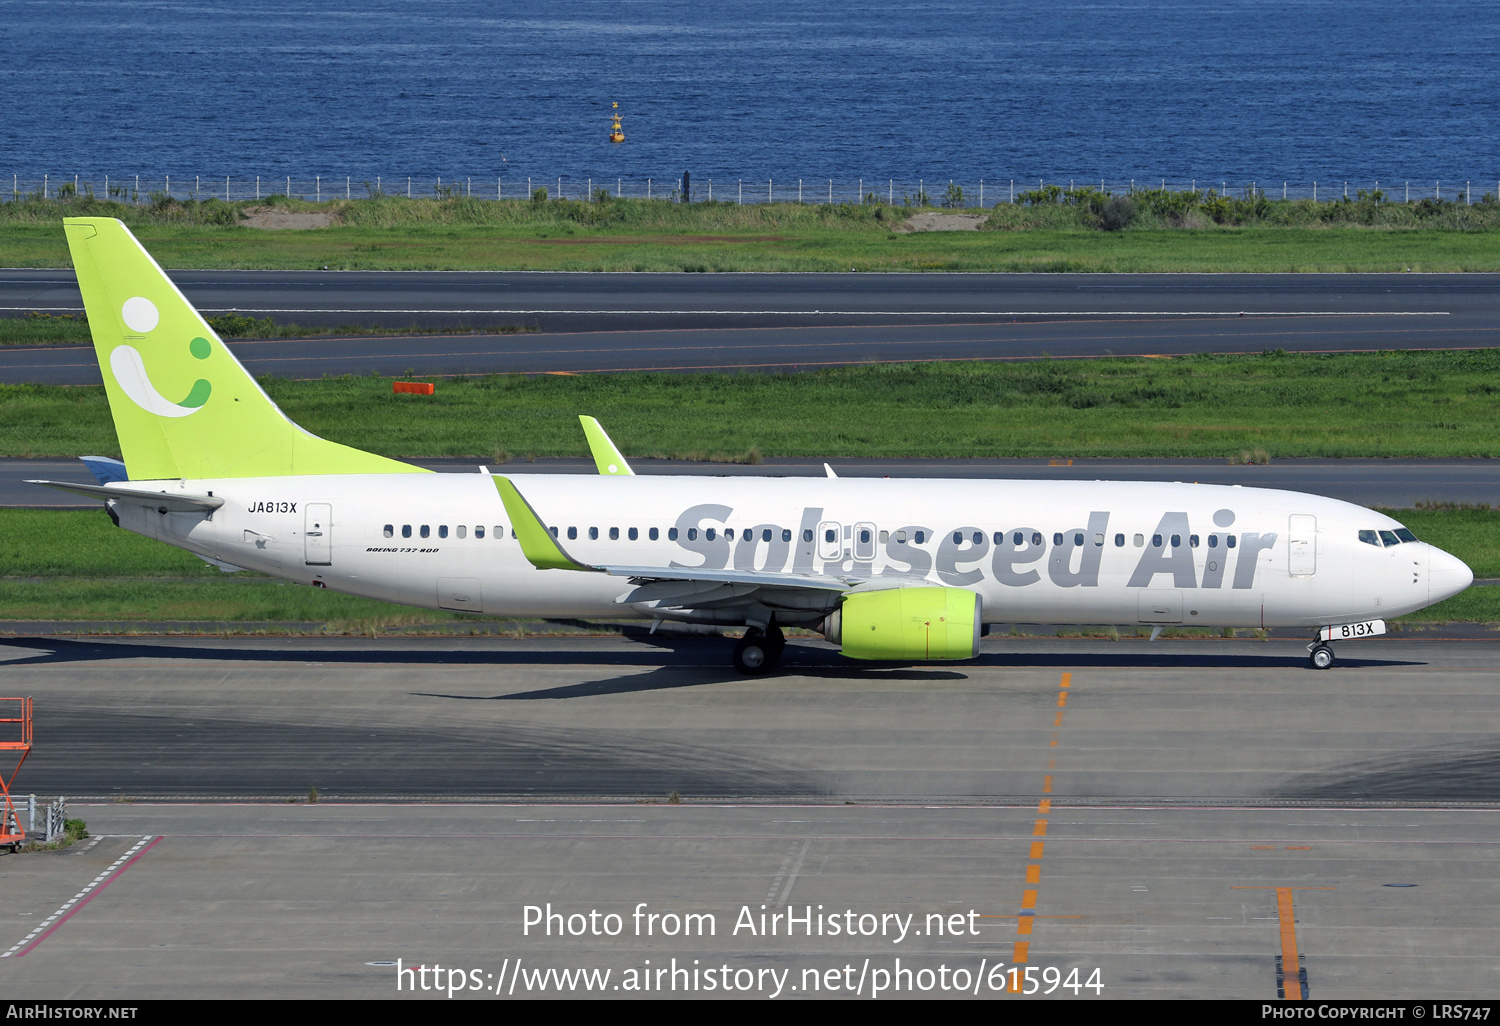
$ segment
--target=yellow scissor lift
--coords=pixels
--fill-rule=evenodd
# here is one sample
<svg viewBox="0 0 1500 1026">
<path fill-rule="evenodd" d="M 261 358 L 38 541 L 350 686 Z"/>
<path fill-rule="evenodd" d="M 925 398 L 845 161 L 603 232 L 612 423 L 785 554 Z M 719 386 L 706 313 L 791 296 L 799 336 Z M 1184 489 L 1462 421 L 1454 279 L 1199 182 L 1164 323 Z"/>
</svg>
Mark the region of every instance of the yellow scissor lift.
<svg viewBox="0 0 1500 1026">
<path fill-rule="evenodd" d="M 19 752 L 18 762 L 8 778 L 0 772 L 0 796 L 3 800 L 3 807 L 0 811 L 0 846 L 18 847 L 26 842 L 27 837 L 25 829 L 20 826 L 17 812 L 12 800 L 10 788 L 21 766 L 29 754 L 32 746 L 32 697 L 19 698 L 0 698 L 0 712 L 16 712 L 15 716 L 0 716 L 0 724 L 19 724 L 20 740 L 14 740 L 9 737 L 0 740 L 0 752 Z M 7 736 L 13 732 L 9 729 L 5 729 Z"/>
</svg>

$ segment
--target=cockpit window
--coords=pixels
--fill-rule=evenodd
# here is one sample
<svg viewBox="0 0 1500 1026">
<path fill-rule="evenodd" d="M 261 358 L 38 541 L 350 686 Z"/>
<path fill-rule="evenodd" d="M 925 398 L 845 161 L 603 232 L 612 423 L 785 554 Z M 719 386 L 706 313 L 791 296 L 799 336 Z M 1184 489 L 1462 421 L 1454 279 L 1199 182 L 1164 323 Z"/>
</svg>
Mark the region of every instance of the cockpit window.
<svg viewBox="0 0 1500 1026">
<path fill-rule="evenodd" d="M 1388 531 L 1380 531 L 1379 534 L 1384 545 L 1388 547 L 1400 544 L 1400 540 L 1394 532 Z"/>
<path fill-rule="evenodd" d="M 1378 533 L 1374 530 L 1360 530 L 1358 533 L 1358 538 L 1360 542 L 1380 547 L 1381 544 Z"/>
<path fill-rule="evenodd" d="M 1399 528 L 1393 533 L 1403 542 L 1414 542 L 1418 541 L 1413 532 L 1405 528 Z"/>
</svg>

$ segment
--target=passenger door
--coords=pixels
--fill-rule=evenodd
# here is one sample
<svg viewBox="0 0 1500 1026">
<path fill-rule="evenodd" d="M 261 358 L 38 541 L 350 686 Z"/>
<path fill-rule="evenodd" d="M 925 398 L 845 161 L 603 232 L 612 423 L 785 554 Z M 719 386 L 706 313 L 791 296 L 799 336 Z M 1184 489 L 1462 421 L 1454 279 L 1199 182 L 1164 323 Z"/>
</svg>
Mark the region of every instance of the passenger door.
<svg viewBox="0 0 1500 1026">
<path fill-rule="evenodd" d="M 1289 522 L 1289 545 L 1288 568 L 1290 576 L 1313 576 L 1316 571 L 1316 517 L 1312 515 L 1299 515 L 1290 515 Z"/>
</svg>

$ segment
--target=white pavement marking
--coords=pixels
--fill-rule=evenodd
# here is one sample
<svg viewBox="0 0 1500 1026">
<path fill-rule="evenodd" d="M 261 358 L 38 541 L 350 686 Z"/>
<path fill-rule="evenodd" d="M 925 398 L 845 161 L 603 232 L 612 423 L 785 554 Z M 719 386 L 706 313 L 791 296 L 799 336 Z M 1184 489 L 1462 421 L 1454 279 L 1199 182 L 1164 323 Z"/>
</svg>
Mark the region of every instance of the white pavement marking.
<svg viewBox="0 0 1500 1026">
<path fill-rule="evenodd" d="M 153 835 L 146 835 L 109 867 L 37 926 L 33 931 L 10 949 L 0 954 L 0 958 L 12 957 L 20 949 L 24 947 L 77 904 L 85 898 L 152 839 Z"/>
<path fill-rule="evenodd" d="M 794 863 L 791 868 L 779 898 L 779 902 L 784 902 L 788 899 L 803 864 L 806 855 L 810 846 L 811 838 L 804 841 Z"/>
</svg>

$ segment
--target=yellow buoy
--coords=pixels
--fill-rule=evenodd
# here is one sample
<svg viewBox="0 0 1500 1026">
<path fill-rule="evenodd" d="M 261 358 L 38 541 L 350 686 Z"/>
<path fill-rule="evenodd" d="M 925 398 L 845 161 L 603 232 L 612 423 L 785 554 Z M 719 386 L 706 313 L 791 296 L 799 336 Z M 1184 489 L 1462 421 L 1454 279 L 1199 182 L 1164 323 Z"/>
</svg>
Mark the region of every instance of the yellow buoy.
<svg viewBox="0 0 1500 1026">
<path fill-rule="evenodd" d="M 613 124 L 609 138 L 612 143 L 620 143 L 624 141 L 625 137 L 622 128 L 619 114 L 618 113 L 618 103 L 616 102 L 611 104 L 614 109 Z"/>
</svg>

